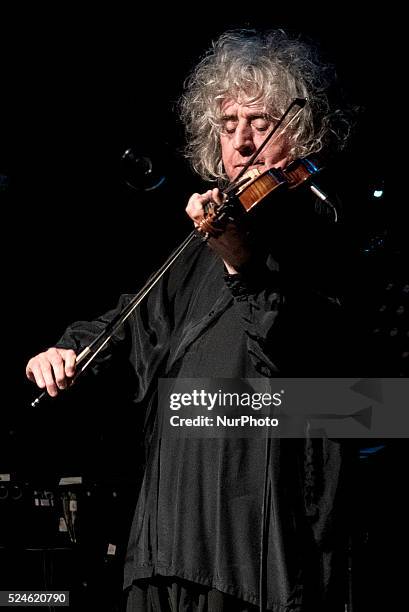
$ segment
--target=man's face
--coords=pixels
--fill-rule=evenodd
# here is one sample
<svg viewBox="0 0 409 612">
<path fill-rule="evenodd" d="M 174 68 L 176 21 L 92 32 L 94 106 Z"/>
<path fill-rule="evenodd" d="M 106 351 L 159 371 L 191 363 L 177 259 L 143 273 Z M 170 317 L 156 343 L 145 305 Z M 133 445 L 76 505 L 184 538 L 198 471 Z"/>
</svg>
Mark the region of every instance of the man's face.
<svg viewBox="0 0 409 612">
<path fill-rule="evenodd" d="M 234 179 L 265 138 L 272 127 L 272 125 L 259 105 L 249 105 L 241 104 L 231 99 L 226 99 L 223 103 L 221 109 L 222 113 L 223 127 L 220 137 L 223 165 L 230 182 Z M 252 168 L 257 167 L 261 173 L 272 167 L 284 167 L 289 163 L 288 150 L 288 144 L 283 138 L 276 140 L 273 136 L 272 141 L 263 149 Z"/>
</svg>

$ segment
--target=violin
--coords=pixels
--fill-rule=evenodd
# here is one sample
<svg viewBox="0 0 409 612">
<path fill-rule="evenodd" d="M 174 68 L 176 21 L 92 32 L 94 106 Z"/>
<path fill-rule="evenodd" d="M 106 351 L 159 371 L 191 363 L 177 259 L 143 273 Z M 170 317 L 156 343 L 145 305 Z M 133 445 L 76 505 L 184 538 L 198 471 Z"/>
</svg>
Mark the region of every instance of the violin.
<svg viewBox="0 0 409 612">
<path fill-rule="evenodd" d="M 228 221 L 232 221 L 241 213 L 250 211 L 263 200 L 277 190 L 285 188 L 292 190 L 307 182 L 322 169 L 316 160 L 309 158 L 300 158 L 293 161 L 285 168 L 271 168 L 262 173 L 256 168 L 245 175 L 222 193 L 223 201 L 221 205 L 214 204 L 210 206 L 197 229 L 204 238 L 215 237 L 221 234 Z M 330 206 L 333 210 L 336 222 L 336 210 L 326 194 L 314 184 L 310 183 L 309 186 L 313 193 Z"/>
</svg>

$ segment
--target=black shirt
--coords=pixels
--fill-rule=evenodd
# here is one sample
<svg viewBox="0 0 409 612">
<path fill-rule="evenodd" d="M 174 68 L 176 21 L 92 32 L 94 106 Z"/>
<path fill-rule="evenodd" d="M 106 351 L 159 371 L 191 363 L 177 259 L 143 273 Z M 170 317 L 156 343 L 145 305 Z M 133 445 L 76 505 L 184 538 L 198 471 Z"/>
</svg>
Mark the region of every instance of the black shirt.
<svg viewBox="0 0 409 612">
<path fill-rule="evenodd" d="M 277 612 L 301 610 L 304 603 L 312 597 L 324 598 L 331 585 L 337 534 L 336 500 L 340 494 L 342 479 L 342 450 L 339 444 L 328 440 L 192 439 L 173 440 L 160 435 L 157 395 L 158 377 L 187 378 L 235 378 L 339 375 L 332 359 L 340 303 L 309 286 L 308 278 L 284 279 L 271 257 L 257 272 L 231 276 L 226 274 L 221 260 L 198 237 L 155 288 L 140 309 L 130 317 L 109 348 L 102 353 L 98 363 L 110 360 L 117 350 L 122 356 L 125 351 L 135 373 L 135 410 L 146 409 L 146 466 L 131 531 L 125 570 L 125 587 L 134 580 L 157 574 L 180 577 L 216 588 L 255 604 L 259 603 L 260 587 L 265 589 L 268 607 Z M 58 345 L 80 351 L 131 298 L 123 295 L 117 308 L 94 322 L 79 322 L 69 328 Z"/>
</svg>

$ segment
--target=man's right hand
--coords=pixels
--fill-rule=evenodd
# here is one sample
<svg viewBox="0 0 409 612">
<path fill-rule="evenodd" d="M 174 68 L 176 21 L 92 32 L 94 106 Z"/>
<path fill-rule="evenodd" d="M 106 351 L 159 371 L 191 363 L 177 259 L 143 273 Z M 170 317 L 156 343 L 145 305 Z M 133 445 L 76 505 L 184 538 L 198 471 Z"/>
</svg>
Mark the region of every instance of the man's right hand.
<svg viewBox="0 0 409 612">
<path fill-rule="evenodd" d="M 50 396 L 55 397 L 59 391 L 65 389 L 71 384 L 75 371 L 76 354 L 72 349 L 51 348 L 46 351 L 41 353 L 30 359 L 26 367 L 26 375 L 29 380 L 36 383 L 40 389 L 46 388 L 47 392 Z"/>
</svg>

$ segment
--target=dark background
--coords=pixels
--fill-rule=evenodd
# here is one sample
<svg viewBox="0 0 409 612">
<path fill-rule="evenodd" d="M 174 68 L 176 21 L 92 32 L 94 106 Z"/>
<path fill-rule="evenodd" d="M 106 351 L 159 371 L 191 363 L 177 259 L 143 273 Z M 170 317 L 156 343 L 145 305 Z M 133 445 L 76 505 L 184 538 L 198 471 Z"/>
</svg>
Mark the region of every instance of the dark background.
<svg viewBox="0 0 409 612">
<path fill-rule="evenodd" d="M 391 156 L 386 117 L 390 102 L 386 76 L 389 63 L 386 40 L 389 34 L 381 14 L 361 19 L 338 7 L 319 14 L 291 9 L 267 10 L 263 17 L 216 17 L 206 14 L 205 7 L 196 4 L 187 10 L 174 6 L 168 15 L 157 7 L 144 7 L 144 14 L 117 9 L 61 10 L 38 8 L 2 12 L 1 86 L 0 199 L 2 215 L 3 327 L 5 331 L 0 473 L 10 472 L 24 493 L 19 517 L 26 529 L 16 519 L 9 490 L 7 556 L 10 580 L 16 578 L 23 553 L 31 545 L 42 557 L 25 558 L 26 575 L 45 577 L 43 547 L 56 548 L 63 536 L 55 534 L 55 517 L 41 523 L 32 514 L 33 488 L 51 489 L 59 497 L 58 480 L 63 475 L 81 475 L 85 484 L 78 494 L 92 493 L 93 505 L 83 503 L 82 534 L 96 577 L 108 571 L 105 547 L 110 536 L 122 546 L 138 483 L 137 418 L 108 373 L 104 380 L 84 380 L 72 394 L 34 409 L 29 406 L 37 391 L 24 377 L 25 362 L 33 355 L 53 344 L 71 321 L 92 318 L 114 306 L 120 293 L 136 291 L 167 254 L 191 230 L 183 209 L 191 192 L 208 188 L 192 175 L 182 155 L 183 134 L 174 109 L 185 77 L 214 38 L 228 28 L 240 27 L 278 27 L 316 39 L 328 61 L 335 63 L 348 100 L 360 109 L 353 140 L 337 165 L 337 192 L 343 197 L 356 260 L 356 278 L 363 283 L 356 304 L 369 337 L 378 328 L 387 375 L 399 376 L 407 374 L 403 345 L 408 323 L 395 314 L 407 294 L 401 292 L 407 281 L 402 201 L 388 190 L 385 167 Z M 406 462 L 406 441 L 396 441 L 365 461 L 365 482 L 377 481 L 357 504 L 357 516 L 363 514 L 358 536 L 363 584 L 373 579 L 373 566 L 367 571 L 367 557 L 378 557 L 385 572 L 386 538 L 379 526 L 401 516 L 390 509 L 400 505 L 399 471 Z M 152 160 L 156 174 L 167 177 L 162 187 L 149 191 L 131 189 L 124 181 L 121 157 L 129 146 Z M 74 585 L 91 582 L 77 567 L 78 575 L 72 578 Z M 109 574 L 116 593 L 118 566 Z M 112 508 L 112 492 L 117 492 L 122 504 Z M 378 200 L 373 197 L 374 188 L 384 188 L 384 196 Z M 367 531 L 371 534 L 369 548 L 361 544 Z M 29 587 L 20 572 L 19 588 Z M 70 541 L 65 540 L 67 555 L 73 554 Z M 372 461 L 375 468 L 367 473 L 367 464 Z M 60 562 L 54 558 L 55 576 Z M 72 568 L 70 557 L 63 562 Z"/>
</svg>

